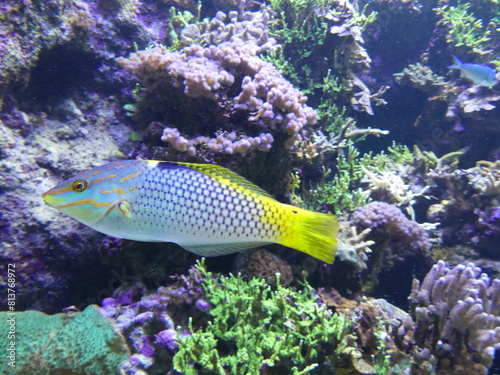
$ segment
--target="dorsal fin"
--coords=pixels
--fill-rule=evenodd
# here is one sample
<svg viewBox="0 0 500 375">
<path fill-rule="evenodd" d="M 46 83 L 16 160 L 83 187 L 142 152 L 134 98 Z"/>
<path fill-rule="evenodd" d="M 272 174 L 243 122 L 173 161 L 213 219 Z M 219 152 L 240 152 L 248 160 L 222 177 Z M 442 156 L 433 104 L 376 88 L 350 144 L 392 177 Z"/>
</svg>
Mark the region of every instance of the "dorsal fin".
<svg viewBox="0 0 500 375">
<path fill-rule="evenodd" d="M 206 164 L 184 163 L 179 162 L 175 164 L 178 164 L 187 167 L 216 179 L 220 181 L 225 181 L 243 188 L 263 197 L 275 199 L 265 191 L 256 185 L 246 179 L 226 168 L 216 165 Z"/>
</svg>

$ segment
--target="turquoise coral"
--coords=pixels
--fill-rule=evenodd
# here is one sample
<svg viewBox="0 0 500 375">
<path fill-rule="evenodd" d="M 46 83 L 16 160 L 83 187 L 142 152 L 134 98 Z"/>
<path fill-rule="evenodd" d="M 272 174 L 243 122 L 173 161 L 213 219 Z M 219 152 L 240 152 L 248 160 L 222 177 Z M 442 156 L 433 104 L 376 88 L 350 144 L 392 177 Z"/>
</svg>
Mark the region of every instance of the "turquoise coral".
<svg viewBox="0 0 500 375">
<path fill-rule="evenodd" d="M 114 330 L 113 323 L 101 315 L 97 306 L 91 305 L 80 313 L 62 313 L 54 315 L 49 315 L 36 311 L 19 312 L 14 315 L 8 315 L 4 312 L 0 314 L 2 331 L 7 332 L 7 318 L 15 316 L 17 333 L 15 340 L 16 356 L 15 370 L 7 366 L 7 361 L 2 360 L 0 364 L 0 373 L 21 374 L 35 373 L 40 375 L 51 374 L 83 375 L 90 374 L 113 375 L 118 374 L 121 364 L 131 355 L 123 337 Z M 0 347 L 3 353 L 7 352 L 8 339 L 1 340 Z"/>
</svg>

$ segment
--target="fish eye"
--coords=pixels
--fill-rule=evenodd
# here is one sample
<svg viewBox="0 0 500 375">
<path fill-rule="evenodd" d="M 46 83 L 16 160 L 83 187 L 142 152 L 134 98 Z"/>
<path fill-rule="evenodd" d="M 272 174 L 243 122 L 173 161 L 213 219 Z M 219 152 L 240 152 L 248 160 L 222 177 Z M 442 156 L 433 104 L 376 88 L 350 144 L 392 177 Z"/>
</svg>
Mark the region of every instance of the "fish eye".
<svg viewBox="0 0 500 375">
<path fill-rule="evenodd" d="M 74 191 L 79 193 L 85 191 L 87 188 L 87 181 L 83 180 L 78 180 L 74 182 L 73 182 L 72 186 L 73 190 Z"/>
</svg>

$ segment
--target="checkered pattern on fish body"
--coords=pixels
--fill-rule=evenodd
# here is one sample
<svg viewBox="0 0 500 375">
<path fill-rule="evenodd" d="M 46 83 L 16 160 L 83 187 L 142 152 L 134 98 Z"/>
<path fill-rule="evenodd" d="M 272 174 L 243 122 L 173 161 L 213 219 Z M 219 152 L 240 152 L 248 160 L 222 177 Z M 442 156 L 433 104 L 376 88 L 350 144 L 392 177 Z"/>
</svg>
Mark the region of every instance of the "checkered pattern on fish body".
<svg viewBox="0 0 500 375">
<path fill-rule="evenodd" d="M 134 209 L 133 224 L 141 234 L 150 234 L 157 240 L 170 240 L 186 246 L 201 244 L 211 240 L 222 243 L 255 242 L 272 242 L 279 235 L 278 214 L 271 211 L 270 206 L 262 202 L 252 194 L 247 194 L 239 187 L 221 182 L 208 175 L 183 166 L 174 165 L 170 168 L 153 168 L 142 175 L 142 182 L 133 203 Z"/>
</svg>

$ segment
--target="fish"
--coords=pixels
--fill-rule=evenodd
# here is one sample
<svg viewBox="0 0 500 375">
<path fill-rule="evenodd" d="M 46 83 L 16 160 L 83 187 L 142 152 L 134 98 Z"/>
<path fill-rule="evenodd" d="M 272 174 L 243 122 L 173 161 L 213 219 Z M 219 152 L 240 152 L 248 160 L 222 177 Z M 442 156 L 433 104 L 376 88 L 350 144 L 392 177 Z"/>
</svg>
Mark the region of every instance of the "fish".
<svg viewBox="0 0 500 375">
<path fill-rule="evenodd" d="M 111 162 L 82 172 L 47 191 L 41 196 L 45 203 L 97 231 L 113 237 L 144 242 L 172 242 L 200 256 L 215 256 L 228 254 L 275 243 L 295 249 L 330 264 L 334 261 L 337 248 L 338 223 L 334 214 L 314 212 L 279 202 L 258 186 L 226 168 L 217 165 L 146 160 L 124 160 Z"/>
<path fill-rule="evenodd" d="M 464 76 L 475 84 L 482 86 L 488 87 L 492 87 L 498 83 L 498 79 L 496 70 L 488 66 L 479 64 L 471 63 L 464 63 L 456 56 L 452 55 L 454 61 L 453 65 L 446 67 L 452 69 L 457 69 L 461 71 Z"/>
</svg>

